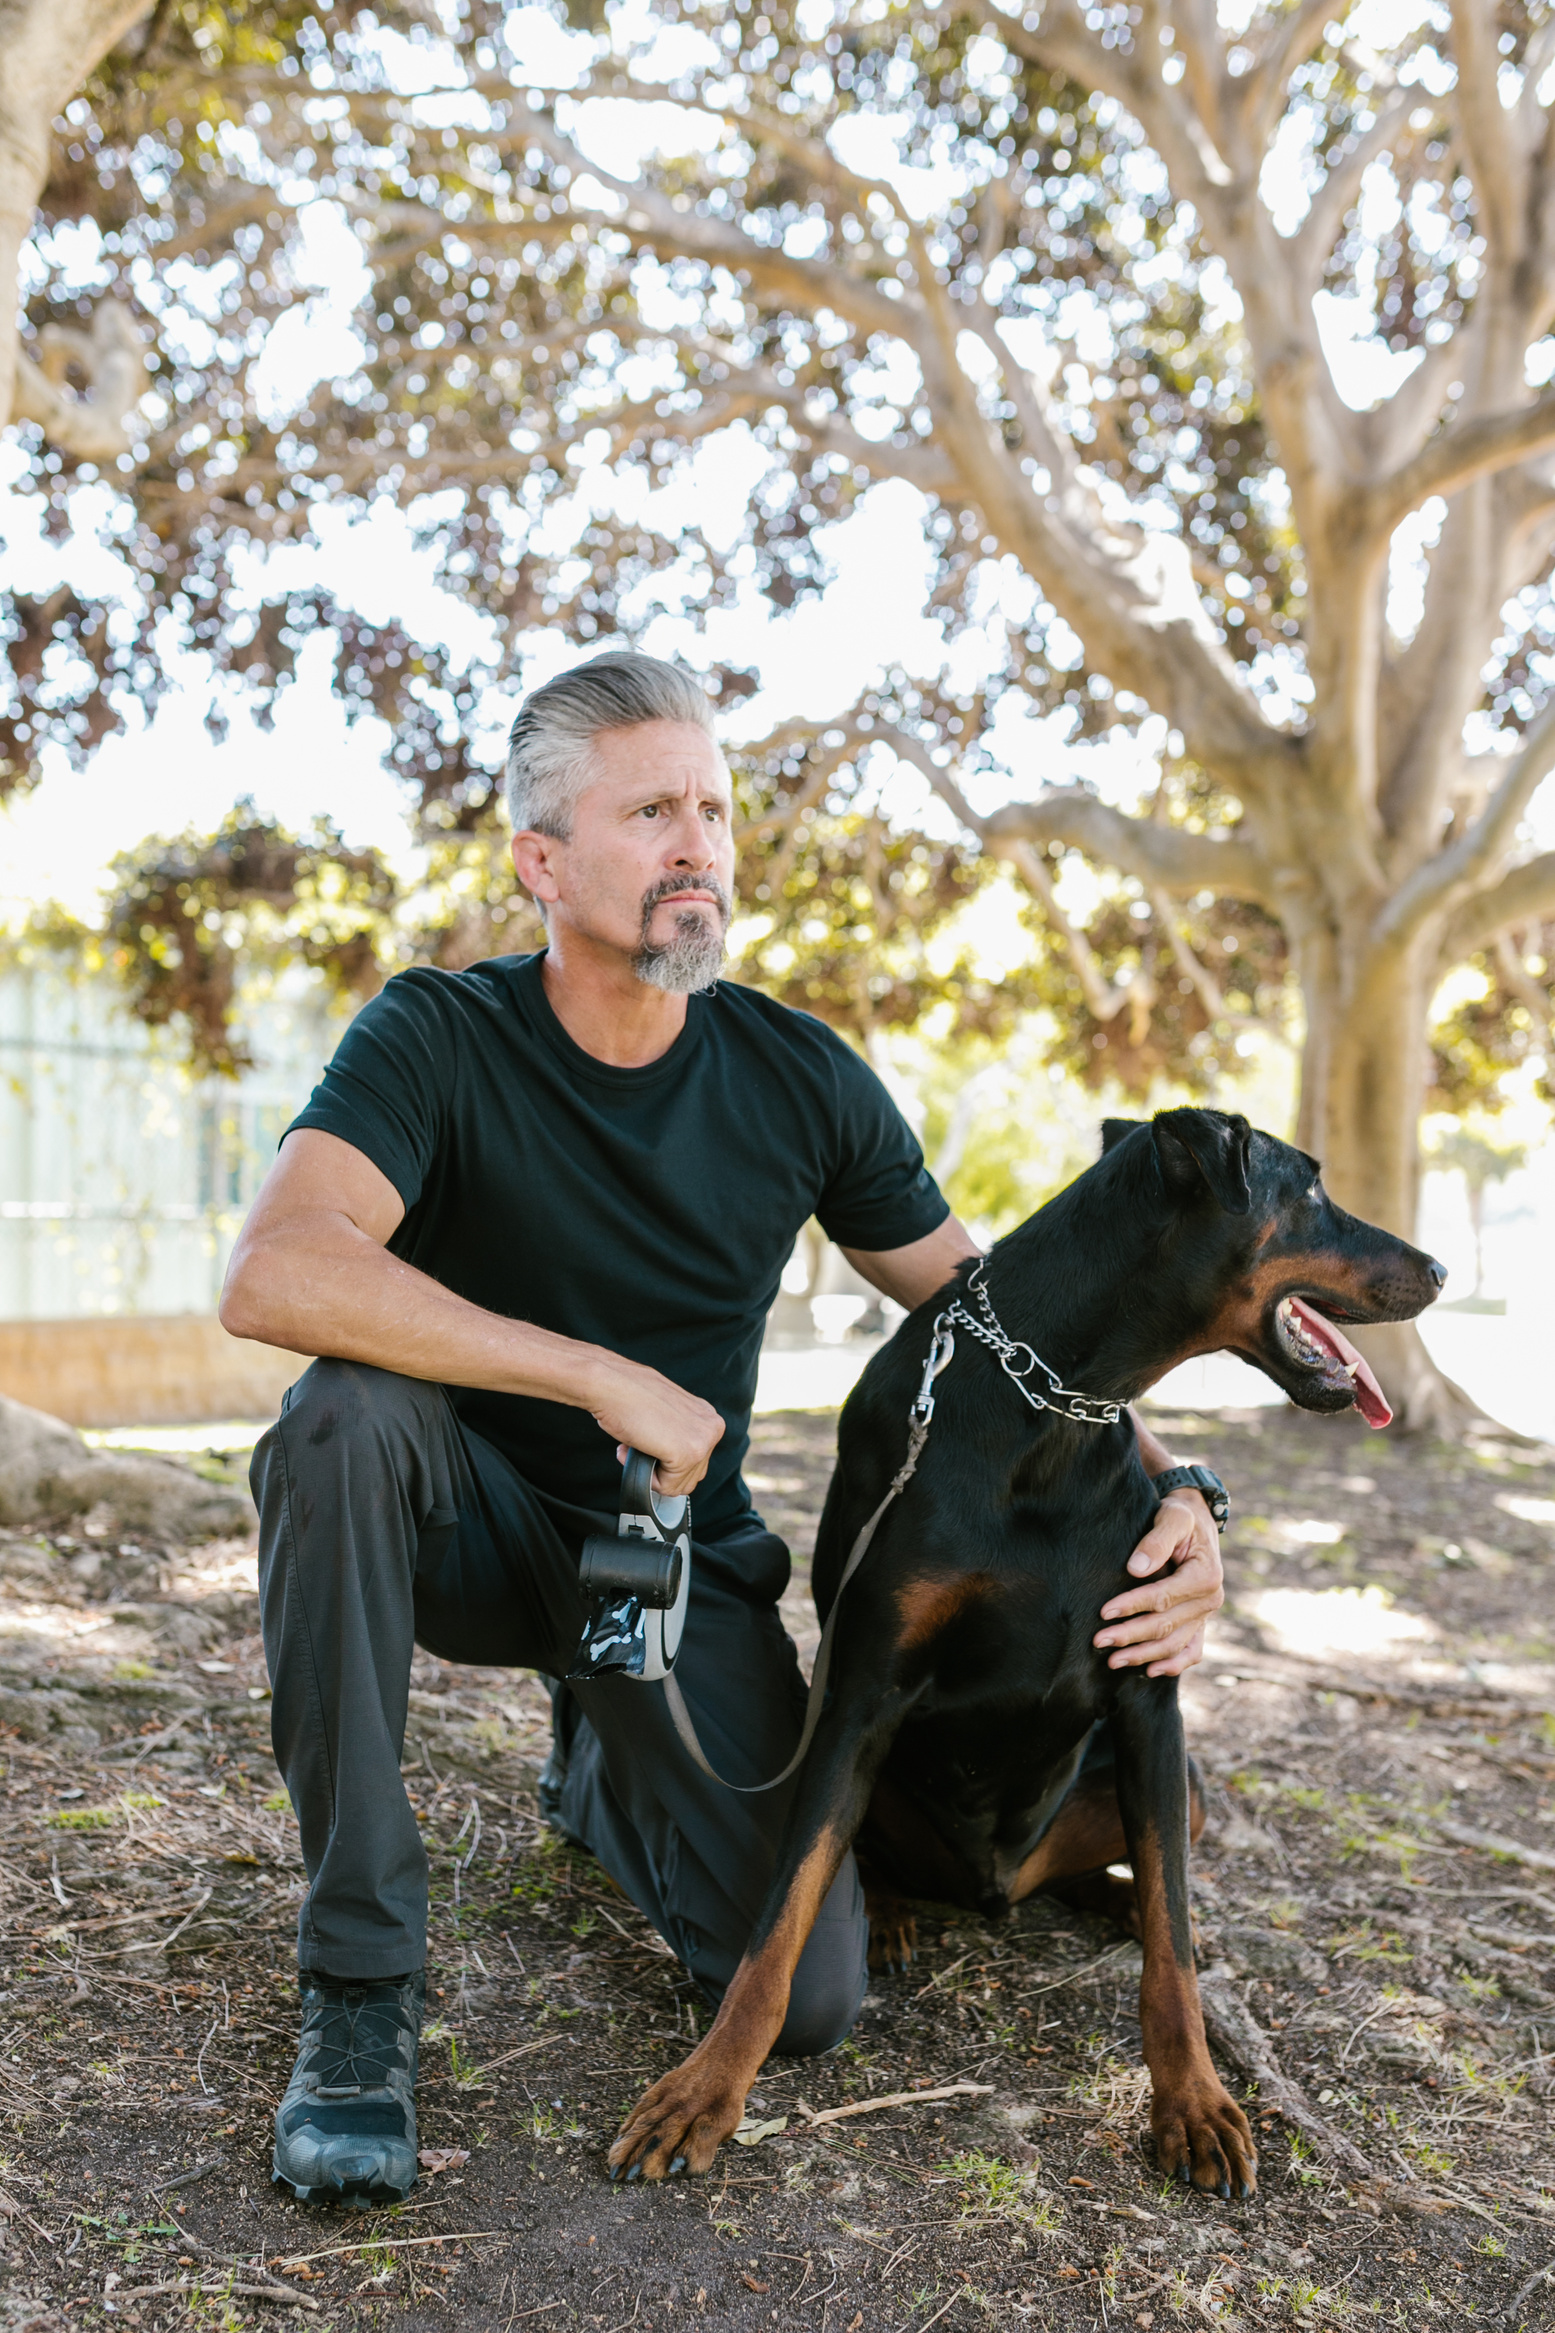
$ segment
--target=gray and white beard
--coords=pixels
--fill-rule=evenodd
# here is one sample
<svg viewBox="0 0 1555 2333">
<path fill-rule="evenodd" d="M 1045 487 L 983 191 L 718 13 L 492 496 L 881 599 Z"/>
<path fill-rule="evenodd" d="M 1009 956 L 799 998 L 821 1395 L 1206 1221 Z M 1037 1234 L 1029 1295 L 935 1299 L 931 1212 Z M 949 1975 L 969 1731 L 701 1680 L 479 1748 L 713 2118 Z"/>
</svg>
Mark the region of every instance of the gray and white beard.
<svg viewBox="0 0 1555 2333">
<path fill-rule="evenodd" d="M 718 900 L 719 920 L 712 924 L 701 909 L 689 907 L 676 916 L 673 936 L 666 942 L 654 944 L 646 938 L 653 914 L 661 903 L 686 887 L 673 881 L 648 893 L 643 906 L 643 939 L 632 964 L 637 979 L 668 994 L 689 994 L 711 986 L 719 976 L 725 957 L 724 939 L 732 905 L 721 886 L 704 877 L 695 888 L 712 891 Z"/>
</svg>

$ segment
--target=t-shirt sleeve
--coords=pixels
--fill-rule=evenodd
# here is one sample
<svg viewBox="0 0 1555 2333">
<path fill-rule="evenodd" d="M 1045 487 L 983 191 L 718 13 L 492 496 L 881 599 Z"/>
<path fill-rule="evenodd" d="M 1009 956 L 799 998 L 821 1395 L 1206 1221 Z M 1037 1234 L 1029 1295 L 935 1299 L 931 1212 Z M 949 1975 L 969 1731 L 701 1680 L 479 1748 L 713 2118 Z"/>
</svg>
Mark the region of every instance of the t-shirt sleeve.
<svg viewBox="0 0 1555 2333">
<path fill-rule="evenodd" d="M 396 977 L 355 1016 L 310 1100 L 286 1132 L 316 1127 L 349 1143 L 371 1160 L 395 1187 L 409 1212 L 421 1195 L 433 1159 L 443 1139 L 455 1072 L 455 1050 L 445 1007 L 432 988 L 437 976 L 414 970 Z"/>
<path fill-rule="evenodd" d="M 927 1170 L 919 1144 L 879 1077 L 840 1038 L 831 1038 L 837 1101 L 836 1163 L 815 1213 L 824 1231 L 836 1244 L 875 1253 L 905 1246 L 935 1230 L 951 1210 Z"/>
</svg>

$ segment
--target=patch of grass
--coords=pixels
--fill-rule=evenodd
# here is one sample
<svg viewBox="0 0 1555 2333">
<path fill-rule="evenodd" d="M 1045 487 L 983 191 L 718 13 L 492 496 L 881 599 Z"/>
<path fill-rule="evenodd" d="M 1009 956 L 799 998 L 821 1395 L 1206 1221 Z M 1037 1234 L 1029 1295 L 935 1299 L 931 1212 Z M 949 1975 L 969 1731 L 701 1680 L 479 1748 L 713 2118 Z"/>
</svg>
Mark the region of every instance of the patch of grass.
<svg viewBox="0 0 1555 2333">
<path fill-rule="evenodd" d="M 1507 2249 L 1505 2243 L 1487 2230 L 1480 2238 L 1475 2247 L 1476 2252 L 1487 2258 L 1503 2258 Z"/>
<path fill-rule="evenodd" d="M 91 1831 L 111 1828 L 117 1818 L 117 1810 L 110 1807 L 100 1807 L 62 1809 L 51 1813 L 45 1818 L 46 1826 L 71 1831 Z"/>
<path fill-rule="evenodd" d="M 457 2036 L 450 2036 L 450 2072 L 455 2083 L 462 2086 L 478 2085 L 483 2079 L 482 2069 L 472 2061 L 462 2058 Z"/>
<path fill-rule="evenodd" d="M 112 1675 L 116 1681 L 133 1682 L 149 1680 L 155 1673 L 150 1664 L 137 1660 L 124 1660 L 115 1664 Z"/>
<path fill-rule="evenodd" d="M 976 2149 L 958 2154 L 945 2166 L 961 2183 L 959 2221 L 966 2225 L 985 2225 L 991 2221 L 1001 2221 L 1031 2233 L 1046 2234 L 1057 2230 L 1060 2220 L 1051 2197 L 1035 2187 L 1036 2166 L 1019 2169 Z"/>
<path fill-rule="evenodd" d="M 288 1793 L 284 1790 L 272 1794 L 261 1802 L 264 1811 L 279 1812 L 291 1812 L 291 1802 Z"/>
<path fill-rule="evenodd" d="M 1432 2144 L 1413 2144 L 1409 2150 L 1420 2170 L 1442 2176 L 1450 2176 L 1456 2169 L 1454 2158 Z"/>
</svg>

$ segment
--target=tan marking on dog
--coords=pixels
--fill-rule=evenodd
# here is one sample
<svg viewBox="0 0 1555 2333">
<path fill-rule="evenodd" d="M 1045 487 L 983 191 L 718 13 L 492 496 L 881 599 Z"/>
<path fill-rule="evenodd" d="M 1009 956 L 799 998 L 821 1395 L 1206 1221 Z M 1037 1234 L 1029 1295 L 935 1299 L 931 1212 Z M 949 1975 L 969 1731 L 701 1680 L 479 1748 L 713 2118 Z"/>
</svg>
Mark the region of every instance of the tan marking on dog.
<svg viewBox="0 0 1555 2333">
<path fill-rule="evenodd" d="M 901 1617 L 898 1644 L 902 1650 L 911 1650 L 932 1639 L 968 1606 L 993 1589 L 996 1583 L 986 1574 L 973 1572 L 910 1580 L 896 1591 L 896 1606 Z"/>
</svg>

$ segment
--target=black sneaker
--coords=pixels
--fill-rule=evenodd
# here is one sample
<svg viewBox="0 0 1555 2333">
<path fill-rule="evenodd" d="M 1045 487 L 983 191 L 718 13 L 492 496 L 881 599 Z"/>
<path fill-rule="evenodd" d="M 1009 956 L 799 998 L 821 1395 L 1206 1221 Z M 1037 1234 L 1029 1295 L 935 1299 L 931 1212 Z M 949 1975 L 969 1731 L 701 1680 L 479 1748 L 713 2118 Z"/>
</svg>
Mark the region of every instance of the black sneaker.
<svg viewBox="0 0 1555 2333">
<path fill-rule="evenodd" d="M 302 1972 L 303 2030 L 295 2070 L 276 2115 L 273 2178 L 305 2203 L 338 2202 L 356 2210 L 403 2199 L 417 2178 L 417 2131 L 414 2096 L 425 1989 L 424 1970 L 407 1977 L 377 1981 L 335 1981 L 316 1972 Z"/>
<path fill-rule="evenodd" d="M 568 1843 L 577 1846 L 584 1845 L 568 1828 L 562 1817 L 562 1798 L 568 1775 L 572 1747 L 583 1713 L 579 1702 L 566 1683 L 542 1674 L 541 1679 L 551 1698 L 553 1734 L 551 1753 L 536 1785 L 539 1808 L 546 1823 Z"/>
</svg>

